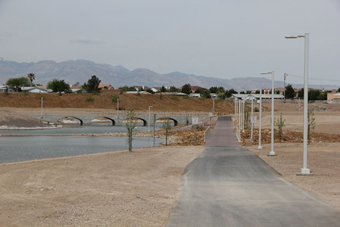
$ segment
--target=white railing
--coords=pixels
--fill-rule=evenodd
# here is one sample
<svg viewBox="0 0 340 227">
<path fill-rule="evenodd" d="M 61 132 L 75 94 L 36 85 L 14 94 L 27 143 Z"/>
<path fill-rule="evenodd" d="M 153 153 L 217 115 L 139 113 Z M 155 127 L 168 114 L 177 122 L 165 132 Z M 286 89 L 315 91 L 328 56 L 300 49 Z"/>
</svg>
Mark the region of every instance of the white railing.
<svg viewBox="0 0 340 227">
<path fill-rule="evenodd" d="M 102 116 L 117 116 L 115 115 L 123 116 L 127 116 L 129 112 L 129 111 L 94 111 L 89 110 L 83 111 L 57 111 L 43 110 L 43 115 L 57 115 L 61 116 L 78 115 Z M 158 116 L 189 116 L 187 117 L 196 116 L 209 116 L 209 112 L 150 112 L 150 115 L 152 116 L 155 114 Z M 21 114 L 30 115 L 41 115 L 41 110 L 36 110 L 30 111 L 32 110 L 28 110 L 26 111 L 20 111 Z M 148 111 L 136 111 L 133 113 L 137 116 L 148 116 L 149 112 Z"/>
<path fill-rule="evenodd" d="M 205 130 L 204 135 L 204 142 L 206 142 L 210 136 L 211 132 L 210 134 L 210 126 Z"/>
</svg>

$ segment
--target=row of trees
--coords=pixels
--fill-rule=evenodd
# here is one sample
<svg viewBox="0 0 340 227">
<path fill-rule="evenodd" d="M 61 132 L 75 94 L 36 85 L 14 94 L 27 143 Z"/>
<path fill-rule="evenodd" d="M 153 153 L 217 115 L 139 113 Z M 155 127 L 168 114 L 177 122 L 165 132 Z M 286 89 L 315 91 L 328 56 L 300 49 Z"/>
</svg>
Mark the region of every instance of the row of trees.
<svg viewBox="0 0 340 227">
<path fill-rule="evenodd" d="M 33 73 L 29 73 L 27 77 L 11 78 L 7 80 L 6 85 L 14 87 L 19 91 L 23 90 L 21 88 L 26 86 L 33 86 L 33 80 L 35 80 L 35 76 Z M 70 85 L 63 80 L 55 79 L 53 79 L 47 83 L 47 89 L 51 89 L 54 92 L 59 92 L 59 96 L 63 92 L 68 93 L 66 92 L 71 92 L 70 87 Z M 100 89 L 99 90 L 99 85 L 101 81 L 99 78 L 94 75 L 82 86 L 82 90 L 91 93 L 98 93 Z"/>
<path fill-rule="evenodd" d="M 49 81 L 47 85 L 47 88 L 52 90 L 54 92 L 59 92 L 59 94 L 60 96 L 62 92 L 66 92 L 64 93 L 70 92 L 70 85 L 68 84 L 63 80 L 54 79 L 50 81 Z M 88 81 L 88 82 L 83 84 L 81 92 L 86 91 L 90 93 L 99 93 L 100 90 L 99 85 L 101 81 L 99 78 L 94 75 Z"/>
<path fill-rule="evenodd" d="M 199 93 L 201 97 L 210 98 L 210 93 L 216 93 L 221 99 L 228 98 L 237 93 L 234 89 L 226 90 L 222 87 L 210 87 L 209 89 L 199 88 L 194 93 Z M 15 87 L 19 91 L 21 91 L 21 87 L 26 86 L 33 86 L 33 80 L 35 80 L 35 74 L 29 73 L 27 77 L 13 78 L 8 79 L 6 83 L 7 85 Z M 60 95 L 63 92 L 70 92 L 70 86 L 63 80 L 54 79 L 49 81 L 46 87 L 54 92 L 59 92 Z M 101 80 L 94 75 L 82 86 L 82 90 L 81 92 L 85 91 L 91 93 L 97 93 L 100 91 L 99 86 Z M 285 88 L 285 98 L 292 99 L 296 97 L 303 98 L 304 96 L 304 89 L 299 90 L 297 96 L 295 90 L 291 84 L 288 84 Z M 327 100 L 327 95 L 330 91 L 323 92 L 319 90 L 315 90 L 311 89 L 308 93 L 309 100 Z M 160 92 L 181 92 L 187 94 L 192 93 L 191 86 L 189 83 L 182 86 L 182 90 L 173 86 L 167 89 L 163 86 L 161 87 Z M 123 91 L 136 91 L 135 87 L 124 86 L 119 88 Z M 252 91 L 248 90 L 249 91 L 241 91 L 240 94 L 251 94 Z M 150 93 L 155 93 L 150 89 L 145 89 Z M 259 94 L 261 90 L 257 90 L 254 94 Z M 279 94 L 280 93 L 277 89 L 276 93 Z M 340 87 L 337 91 L 340 92 Z M 271 90 L 269 93 L 271 94 Z"/>
<path fill-rule="evenodd" d="M 198 93 L 202 96 L 200 97 L 210 98 L 212 93 L 218 94 L 218 97 L 222 99 L 228 98 L 232 96 L 232 94 L 236 94 L 239 93 L 234 90 L 235 89 L 226 90 L 222 87 L 210 87 L 209 89 L 199 88 L 195 90 L 195 93 Z M 182 86 L 181 92 L 187 94 L 188 94 L 192 93 L 191 86 L 190 84 L 186 84 Z"/>
</svg>

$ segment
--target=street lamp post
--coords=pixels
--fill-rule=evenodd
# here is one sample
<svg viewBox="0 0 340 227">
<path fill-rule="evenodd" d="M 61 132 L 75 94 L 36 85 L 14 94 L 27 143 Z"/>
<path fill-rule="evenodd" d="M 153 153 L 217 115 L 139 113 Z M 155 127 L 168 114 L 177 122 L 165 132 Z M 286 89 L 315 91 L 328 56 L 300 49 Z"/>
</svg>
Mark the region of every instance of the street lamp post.
<svg viewBox="0 0 340 227">
<path fill-rule="evenodd" d="M 239 119 L 238 121 L 239 125 L 239 132 L 241 129 L 241 100 L 238 100 L 238 105 L 239 109 L 238 107 L 239 111 L 238 117 Z"/>
<path fill-rule="evenodd" d="M 260 149 L 258 150 L 262 149 L 261 142 L 261 126 L 262 110 L 262 89 L 260 89 L 260 103 L 259 118 L 259 144 L 257 149 Z"/>
<path fill-rule="evenodd" d="M 252 144 L 254 142 L 253 135 L 253 130 L 254 124 L 252 120 L 251 122 L 251 136 Z M 254 98 L 252 96 L 251 103 L 251 117 L 253 117 L 253 102 Z"/>
<path fill-rule="evenodd" d="M 245 130 L 244 131 L 245 127 L 244 125 L 245 121 L 245 100 L 242 101 L 243 105 L 242 107 L 243 111 L 243 112 L 242 116 L 243 114 L 242 121 L 242 131 L 244 134 Z"/>
<path fill-rule="evenodd" d="M 287 73 L 284 73 L 284 103 L 286 103 L 286 81 Z"/>
<path fill-rule="evenodd" d="M 43 119 L 43 97 L 41 97 L 41 119 Z"/>
<path fill-rule="evenodd" d="M 305 33 L 304 35 L 288 36 L 284 38 L 290 39 L 303 38 L 305 39 L 304 46 L 304 114 L 303 135 L 303 168 L 301 168 L 301 175 L 310 175 L 310 169 L 307 168 L 307 150 L 308 130 L 308 79 L 309 59 L 309 33 Z"/>
<path fill-rule="evenodd" d="M 271 115 L 271 146 L 271 150 L 268 156 L 276 156 L 276 155 L 274 151 L 274 76 L 274 71 L 270 72 L 261 72 L 261 74 L 271 74 L 272 76 L 272 96 L 271 94 L 272 101 L 272 105 L 271 110 L 272 108 Z"/>
<path fill-rule="evenodd" d="M 148 124 L 148 133 L 150 130 L 150 108 L 154 107 L 153 106 L 149 106 L 149 111 Z"/>
<path fill-rule="evenodd" d="M 119 98 L 117 98 L 117 119 L 119 119 Z"/>
</svg>

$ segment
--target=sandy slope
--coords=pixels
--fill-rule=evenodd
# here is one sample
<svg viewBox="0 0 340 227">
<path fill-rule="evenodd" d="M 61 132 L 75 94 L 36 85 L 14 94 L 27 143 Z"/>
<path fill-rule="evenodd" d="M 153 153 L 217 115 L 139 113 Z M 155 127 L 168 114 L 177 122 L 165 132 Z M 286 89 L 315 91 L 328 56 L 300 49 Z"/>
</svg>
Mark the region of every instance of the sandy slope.
<svg viewBox="0 0 340 227">
<path fill-rule="evenodd" d="M 164 226 L 177 195 L 180 182 L 180 176 L 187 165 L 203 151 L 204 147 L 200 146 L 191 147 L 162 147 L 142 149 L 134 152 L 122 151 L 72 157 L 7 164 L 0 164 L 0 226 Z"/>
</svg>

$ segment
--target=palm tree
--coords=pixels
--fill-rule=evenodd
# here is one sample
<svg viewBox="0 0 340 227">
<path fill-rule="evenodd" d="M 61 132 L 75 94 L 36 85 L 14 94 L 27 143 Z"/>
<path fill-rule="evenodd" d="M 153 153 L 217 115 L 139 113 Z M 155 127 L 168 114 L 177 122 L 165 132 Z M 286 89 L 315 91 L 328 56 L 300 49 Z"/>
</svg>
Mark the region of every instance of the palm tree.
<svg viewBox="0 0 340 227">
<path fill-rule="evenodd" d="M 31 73 L 27 74 L 28 77 L 31 82 L 31 88 L 32 86 L 32 81 L 35 80 L 35 74 L 34 73 Z"/>
</svg>

